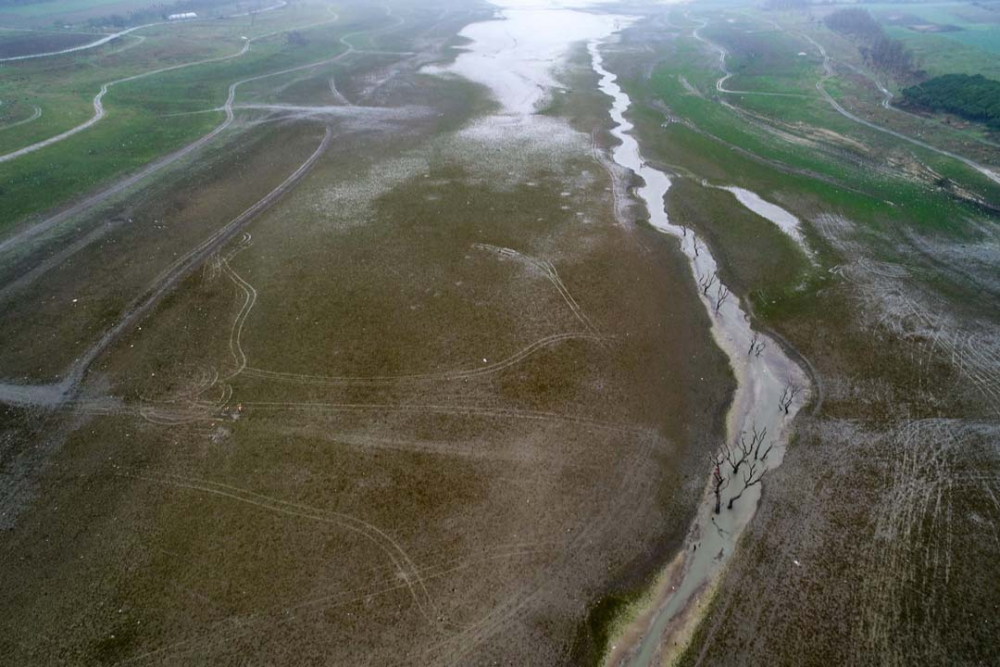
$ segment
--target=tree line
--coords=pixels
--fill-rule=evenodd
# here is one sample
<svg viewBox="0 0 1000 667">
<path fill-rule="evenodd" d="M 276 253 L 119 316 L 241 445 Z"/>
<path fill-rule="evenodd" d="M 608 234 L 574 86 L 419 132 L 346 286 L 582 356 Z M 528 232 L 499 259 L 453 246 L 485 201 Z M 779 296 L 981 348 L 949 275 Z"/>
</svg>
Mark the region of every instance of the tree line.
<svg viewBox="0 0 1000 667">
<path fill-rule="evenodd" d="M 825 18 L 825 23 L 830 29 L 849 37 L 859 43 L 859 50 L 863 59 L 869 66 L 887 73 L 900 80 L 909 81 L 917 80 L 923 76 L 923 72 L 919 70 L 910 51 L 899 41 L 888 36 L 880 25 L 867 10 L 858 8 L 846 8 L 835 11 Z"/>
<path fill-rule="evenodd" d="M 981 75 L 949 74 L 933 78 L 919 84 L 903 89 L 900 106 L 953 113 L 965 119 L 983 122 L 993 129 L 1000 130 L 1000 82 L 985 77 Z"/>
</svg>

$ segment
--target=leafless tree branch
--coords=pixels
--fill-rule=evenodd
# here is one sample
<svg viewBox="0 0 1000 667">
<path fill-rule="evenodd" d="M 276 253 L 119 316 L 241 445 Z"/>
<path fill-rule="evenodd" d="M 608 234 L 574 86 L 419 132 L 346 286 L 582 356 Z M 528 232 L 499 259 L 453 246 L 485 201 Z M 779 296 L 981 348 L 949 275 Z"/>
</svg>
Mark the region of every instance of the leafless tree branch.
<svg viewBox="0 0 1000 667">
<path fill-rule="evenodd" d="M 739 493 L 731 497 L 727 505 L 727 509 L 731 510 L 735 502 L 751 487 L 761 483 L 763 477 L 768 468 L 761 466 L 759 468 L 757 463 L 753 461 L 743 475 L 743 486 Z"/>
<path fill-rule="evenodd" d="M 720 282 L 718 285 L 716 292 L 716 301 L 714 309 L 717 315 L 718 314 L 723 304 L 730 295 L 730 290 Z"/>
<path fill-rule="evenodd" d="M 703 276 L 699 279 L 699 283 L 705 296 L 708 296 L 709 289 L 711 288 L 717 279 L 717 273 L 714 273 L 710 276 Z"/>
<path fill-rule="evenodd" d="M 785 387 L 779 401 L 780 408 L 786 415 L 790 413 L 790 408 L 796 397 L 800 393 L 802 388 L 792 382 L 788 382 Z"/>
</svg>

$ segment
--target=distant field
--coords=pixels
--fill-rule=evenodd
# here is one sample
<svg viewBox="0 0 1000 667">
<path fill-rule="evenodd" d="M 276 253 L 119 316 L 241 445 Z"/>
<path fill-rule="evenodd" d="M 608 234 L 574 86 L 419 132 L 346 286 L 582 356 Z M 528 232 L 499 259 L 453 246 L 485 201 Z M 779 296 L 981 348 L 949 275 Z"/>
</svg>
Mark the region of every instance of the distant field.
<svg viewBox="0 0 1000 667">
<path fill-rule="evenodd" d="M 6 14 L 22 17 L 37 17 L 67 14 L 96 9 L 106 9 L 109 13 L 133 10 L 163 4 L 150 0 L 52 0 L 47 2 L 42 2 L 23 5 L 12 5 L 6 4 L 0 5 L 0 17 Z"/>
<path fill-rule="evenodd" d="M 952 73 L 981 74 L 993 78 L 1000 78 L 1000 60 L 994 54 L 1000 51 L 993 51 L 985 47 L 959 41 L 943 34 L 921 34 L 903 29 L 893 28 L 887 31 L 892 37 L 900 39 L 915 54 L 923 69 L 932 75 Z M 1000 30 L 996 34 L 997 48 L 1000 48 Z"/>
<path fill-rule="evenodd" d="M 991 11 L 968 3 L 943 3 L 939 4 L 917 4 L 895 5 L 874 4 L 866 6 L 876 19 L 885 24 L 891 35 L 909 41 L 911 36 L 919 38 L 926 35 L 911 27 L 917 20 L 928 26 L 934 26 L 927 35 L 951 41 L 993 53 L 1000 53 L 1000 12 Z M 989 57 L 983 53 L 984 60 Z"/>
<path fill-rule="evenodd" d="M 28 54 L 59 50 L 73 47 L 99 39 L 100 37 L 93 34 L 85 33 L 25 31 L 2 31 L 0 35 L 0 57 L 14 57 Z"/>
</svg>

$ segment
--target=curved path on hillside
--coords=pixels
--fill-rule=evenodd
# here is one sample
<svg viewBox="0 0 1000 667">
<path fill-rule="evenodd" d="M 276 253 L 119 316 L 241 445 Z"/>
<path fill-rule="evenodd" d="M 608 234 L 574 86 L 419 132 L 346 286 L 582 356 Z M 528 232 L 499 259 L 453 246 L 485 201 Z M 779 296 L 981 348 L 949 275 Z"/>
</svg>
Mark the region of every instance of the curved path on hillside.
<svg viewBox="0 0 1000 667">
<path fill-rule="evenodd" d="M 237 89 L 242 84 L 273 76 L 276 76 L 333 62 L 355 51 L 349 43 L 345 42 L 347 50 L 330 59 L 242 79 L 230 85 L 226 102 L 220 110 L 224 111 L 226 116 L 222 123 L 205 135 L 180 149 L 153 162 L 132 175 L 60 212 L 33 225 L 7 238 L 0 242 L 0 253 L 40 234 L 71 217 L 119 193 L 155 172 L 173 163 L 205 145 L 229 127 L 235 119 L 233 107 Z M 235 57 L 244 53 L 249 49 L 250 42 L 294 29 L 289 29 L 259 36 L 247 41 L 240 53 L 213 59 L 218 60 Z M 204 63 L 210 61 L 202 61 L 158 70 L 133 77 L 148 76 L 155 73 Z M 82 131 L 86 127 L 77 127 L 71 133 Z M 65 139 L 67 135 L 63 133 L 57 140 Z M 97 121 L 92 119 L 87 125 L 88 127 Z M 339 21 L 337 17 L 330 22 Z"/>
<path fill-rule="evenodd" d="M 241 56 L 247 52 L 253 39 L 248 39 L 240 50 L 233 54 L 165 67 L 111 81 L 103 84 L 99 92 L 93 99 L 94 115 L 83 123 L 61 133 L 4 155 L 0 155 L 0 163 L 9 161 L 59 142 L 87 129 L 101 120 L 105 115 L 102 99 L 113 86 L 158 74 L 194 66 L 227 60 Z"/>
<path fill-rule="evenodd" d="M 160 25 L 176 23 L 181 21 L 161 21 L 133 27 L 111 34 L 89 43 L 60 50 L 16 56 L 0 58 L 0 62 L 18 61 L 62 55 L 90 49 L 101 46 L 130 33 L 146 28 Z M 287 6 L 287 2 L 282 0 L 276 4 L 257 10 L 234 14 L 224 17 L 227 18 L 237 18 L 249 16 L 279 9 Z"/>
<path fill-rule="evenodd" d="M 312 167 L 329 145 L 332 133 L 328 126 L 323 137 L 316 149 L 300 166 L 279 185 L 238 216 L 219 229 L 195 248 L 177 260 L 154 280 L 152 284 L 128 306 L 115 323 L 77 359 L 60 382 L 46 385 L 28 385 L 0 383 L 0 402 L 11 404 L 28 404 L 48 406 L 58 405 L 72 393 L 93 361 L 119 336 L 140 317 L 146 313 L 166 294 L 254 218 L 269 207 L 298 182 Z"/>
<path fill-rule="evenodd" d="M 164 24 L 164 22 L 155 22 L 126 29 L 106 36 L 93 42 L 65 49 L 55 51 L 15 56 L 0 58 L 0 62 L 6 62 L 26 60 L 67 54 L 94 48 L 108 43 L 125 35 L 138 30 L 150 27 Z"/>
<path fill-rule="evenodd" d="M 33 106 L 33 114 L 27 118 L 9 124 L 4 126 L 0 127 L 0 131 L 2 131 L 26 124 L 38 119 L 42 114 L 42 109 L 37 106 Z"/>
<path fill-rule="evenodd" d="M 1000 175 L 991 169 L 968 158 L 946 150 L 938 148 L 920 140 L 863 119 L 848 111 L 837 102 L 826 90 L 824 83 L 835 75 L 831 59 L 822 45 L 804 33 L 794 33 L 812 44 L 819 52 L 823 60 L 824 73 L 815 86 L 825 101 L 836 111 L 845 118 L 874 130 L 894 137 L 925 149 L 961 162 L 982 174 L 1000 186 Z M 732 76 L 725 64 L 725 60 L 727 53 L 725 49 L 699 34 L 699 30 L 707 26 L 707 22 L 689 18 L 700 25 L 692 31 L 692 35 L 695 39 L 707 45 L 719 53 L 719 67 L 723 74 L 716 82 L 716 90 L 721 93 L 792 96 L 784 94 L 747 91 L 734 91 L 724 87 L 724 82 Z M 886 101 L 883 106 L 891 108 Z M 772 22 L 779 29 L 785 29 Z M 880 84 L 879 89 L 884 90 Z"/>
<path fill-rule="evenodd" d="M 363 50 L 357 49 L 348 41 L 350 37 L 367 32 L 373 34 L 393 28 L 402 23 L 400 18 L 393 23 L 374 30 L 361 30 L 342 36 L 339 40 L 345 47 L 344 51 L 330 58 L 273 72 L 257 75 L 242 79 L 230 85 L 226 102 L 221 109 L 227 114 L 222 123 L 207 134 L 184 147 L 153 162 L 130 176 L 60 212 L 43 220 L 0 242 L 0 254 L 49 230 L 73 216 L 125 190 L 142 179 L 182 158 L 205 145 L 229 127 L 234 119 L 234 102 L 238 87 L 246 83 L 330 64 L 354 53 L 368 53 Z M 38 267 L 0 289 L 0 300 L 28 284 L 44 272 L 44 268 Z M 295 29 L 291 28 L 253 38 L 259 39 Z M 336 15 L 329 23 L 337 22 L 340 18 Z M 51 266 L 46 262 L 45 267 Z"/>
<path fill-rule="evenodd" d="M 817 89 L 828 103 L 841 115 L 855 122 L 875 130 L 892 136 L 912 144 L 939 154 L 959 161 L 982 174 L 995 183 L 1000 185 L 1000 176 L 993 170 L 970 159 L 952 152 L 936 147 L 891 129 L 872 123 L 853 114 L 842 107 L 826 90 L 824 86 L 825 82 L 835 75 L 830 58 L 823 46 L 808 35 L 802 34 L 801 36 L 818 49 L 823 59 L 824 74 L 816 84 Z"/>
<path fill-rule="evenodd" d="M 879 104 L 885 109 L 926 122 L 929 119 L 901 108 L 892 104 L 894 97 L 893 93 L 886 88 L 875 76 L 852 64 L 842 60 L 833 61 L 853 71 L 860 76 L 870 81 L 876 88 L 883 98 Z M 1000 144 L 978 137 L 972 137 L 968 138 L 978 143 L 996 148 L 1000 148 Z"/>
<path fill-rule="evenodd" d="M 695 28 L 692 34 L 696 39 L 716 50 L 719 54 L 719 67 L 724 75 L 716 81 L 715 87 L 718 92 L 727 94 L 750 95 L 781 97 L 812 98 L 811 96 L 798 93 L 788 93 L 761 91 L 733 90 L 725 87 L 725 82 L 734 75 L 728 69 L 725 62 L 728 52 L 725 48 L 703 37 L 699 34 L 699 30 L 707 26 L 707 21 L 701 21 L 699 26 Z M 695 22 L 699 20 L 686 17 Z"/>
</svg>

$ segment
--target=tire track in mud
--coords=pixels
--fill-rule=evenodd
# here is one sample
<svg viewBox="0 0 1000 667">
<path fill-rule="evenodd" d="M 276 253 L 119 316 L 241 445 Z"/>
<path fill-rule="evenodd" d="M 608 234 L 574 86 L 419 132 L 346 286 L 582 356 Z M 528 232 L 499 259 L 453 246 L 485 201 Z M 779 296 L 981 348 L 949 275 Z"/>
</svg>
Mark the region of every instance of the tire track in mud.
<svg viewBox="0 0 1000 667">
<path fill-rule="evenodd" d="M 33 112 L 30 117 L 11 123 L 0 128 L 0 131 L 8 130 L 34 121 L 42 116 L 42 110 L 38 105 L 33 105 Z"/>
<path fill-rule="evenodd" d="M 246 376 L 289 382 L 322 385 L 427 382 L 467 379 L 492 374 L 512 366 L 544 349 L 569 340 L 602 341 L 612 338 L 584 333 L 562 333 L 543 337 L 505 359 L 482 367 L 465 370 L 420 374 L 389 376 L 324 376 L 275 371 L 246 366 L 243 372 Z"/>
<path fill-rule="evenodd" d="M 460 664 L 483 643 L 514 621 L 519 613 L 545 593 L 547 587 L 552 586 L 560 569 L 572 566 L 572 561 L 582 555 L 596 536 L 606 534 L 614 525 L 627 508 L 627 504 L 636 500 L 644 501 L 651 491 L 652 480 L 648 479 L 636 484 L 635 479 L 640 476 L 640 470 L 645 468 L 653 448 L 659 437 L 654 433 L 649 433 L 642 438 L 631 459 L 623 465 L 616 489 L 610 495 L 614 500 L 576 532 L 560 551 L 559 556 L 503 603 L 495 608 L 475 623 L 457 635 L 447 638 L 426 652 L 425 657 L 428 663 L 452 666 Z"/>
<path fill-rule="evenodd" d="M 246 78 L 229 85 L 226 103 L 219 109 L 227 115 L 222 123 L 205 135 L 176 151 L 156 160 L 132 175 L 60 212 L 0 241 L 0 253 L 40 234 L 76 215 L 123 191 L 148 176 L 186 156 L 210 142 L 229 127 L 235 119 L 233 107 L 238 87 L 246 83 L 325 64 L 350 54 L 350 49 L 333 58 L 301 66 Z M 247 40 L 239 52 L 225 56 L 189 63 L 185 63 L 135 75 L 104 84 L 102 90 L 94 100 L 95 112 L 99 107 L 101 118 L 104 114 L 100 98 L 107 92 L 107 88 L 113 85 L 165 72 L 240 57 L 250 50 L 252 42 L 299 29 L 296 27 L 256 36 Z M 29 152 L 63 139 L 91 126 L 100 119 L 96 114 L 89 121 L 57 136 L 0 157 L 0 162 L 11 159 L 25 151 Z M 306 27 L 313 27 L 339 22 L 339 16 L 330 21 Z"/>
<path fill-rule="evenodd" d="M 126 29 L 112 34 L 84 45 L 69 48 L 56 51 L 0 58 L 0 63 L 7 62 L 21 61 L 33 59 L 67 54 L 87 50 L 101 46 L 128 34 L 146 28 L 161 25 L 166 25 L 170 22 L 161 21 L 142 25 Z"/>
<path fill-rule="evenodd" d="M 413 600 L 420 612 L 430 624 L 436 624 L 435 616 L 437 612 L 415 565 L 401 545 L 384 531 L 375 525 L 350 515 L 318 509 L 307 505 L 289 502 L 223 483 L 173 475 L 165 475 L 161 478 L 140 476 L 134 478 L 161 484 L 165 484 L 218 496 L 258 507 L 276 513 L 331 524 L 360 535 L 376 545 L 391 561 L 406 585 Z"/>
<path fill-rule="evenodd" d="M 553 284 L 576 318 L 588 329 L 587 333 L 568 332 L 546 336 L 532 343 L 504 359 L 485 366 L 465 370 L 418 374 L 378 376 L 330 376 L 295 373 L 248 367 L 240 341 L 243 325 L 256 299 L 257 291 L 233 271 L 226 260 L 221 261 L 223 270 L 244 292 L 246 300 L 234 326 L 229 343 L 239 370 L 230 377 L 243 373 L 251 377 L 304 384 L 323 385 L 427 382 L 467 379 L 496 373 L 512 366 L 546 348 L 568 340 L 594 341 L 602 344 L 615 338 L 600 334 L 569 292 L 552 263 L 527 256 L 510 249 L 484 244 L 473 244 L 475 248 L 518 259 L 543 272 L 548 280 Z"/>
<path fill-rule="evenodd" d="M 1000 431 L 998 422 L 971 422 L 965 419 L 928 418 L 902 422 L 878 436 L 881 457 L 876 463 L 888 479 L 878 502 L 873 505 L 874 539 L 858 565 L 864 586 L 859 589 L 859 631 L 865 640 L 854 646 L 854 657 L 861 662 L 876 654 L 879 664 L 902 667 L 916 649 L 928 663 L 946 663 L 949 659 L 936 639 L 952 622 L 948 600 L 957 546 L 956 519 L 967 520 L 969 491 L 992 501 L 992 512 L 984 508 L 977 521 L 980 532 L 1000 546 L 1000 503 L 996 502 L 1000 479 L 995 474 L 967 475 L 966 470 L 996 466 L 975 457 L 978 446 L 995 440 Z M 905 620 L 919 618 L 919 625 Z M 917 644 L 903 650 L 903 643 Z"/>
<path fill-rule="evenodd" d="M 628 435 L 647 435 L 649 430 L 623 423 L 605 421 L 578 415 L 541 411 L 513 409 L 471 405 L 465 405 L 365 403 L 252 401 L 242 403 L 250 411 L 330 413 L 351 412 L 393 412 L 420 415 L 434 415 L 542 421 L 562 425 L 570 424 Z"/>
<path fill-rule="evenodd" d="M 231 380 L 241 374 L 247 368 L 247 357 L 241 345 L 241 338 L 244 325 L 257 299 L 258 294 L 256 289 L 248 282 L 241 277 L 230 267 L 229 260 L 237 253 L 248 246 L 251 238 L 248 232 L 241 247 L 227 257 L 222 258 L 220 262 L 222 273 L 227 276 L 244 295 L 245 299 L 230 331 L 229 346 L 236 368 L 224 379 Z"/>
<path fill-rule="evenodd" d="M 32 389 L 46 394 L 38 400 L 28 402 L 57 405 L 65 400 L 75 390 L 86 371 L 96 358 L 135 321 L 144 315 L 165 295 L 220 247 L 229 240 L 246 224 L 270 206 L 301 179 L 316 162 L 328 146 L 332 135 L 331 130 L 327 126 L 323 139 L 309 158 L 277 187 L 175 262 L 157 277 L 142 295 L 132 302 L 114 325 L 108 330 L 74 363 L 63 381 L 57 384 L 29 387 L 13 384 L 0 385 L 0 401 L 22 403 Z"/>
<path fill-rule="evenodd" d="M 362 602 L 370 598 L 394 593 L 408 588 L 407 583 L 400 583 L 398 575 L 379 579 L 364 586 L 316 596 L 290 606 L 277 606 L 254 613 L 248 618 L 241 618 L 235 628 L 231 616 L 214 622 L 199 637 L 175 642 L 163 647 L 114 663 L 116 665 L 132 664 L 170 653 L 184 654 L 196 650 L 200 651 L 239 639 L 257 631 L 257 627 L 264 623 L 274 624 L 295 622 L 305 614 L 322 612 Z M 554 542 L 537 542 L 501 545 L 489 551 L 488 556 L 452 558 L 419 568 L 417 572 L 424 583 L 432 582 L 468 570 L 475 565 L 486 564 L 499 560 L 536 557 L 548 555 Z M 427 559 L 445 552 L 438 551 L 424 555 Z"/>
<path fill-rule="evenodd" d="M 221 124 L 202 137 L 174 152 L 156 160 L 132 175 L 50 217 L 32 225 L 0 241 L 0 254 L 50 230 L 56 226 L 136 184 L 141 180 L 170 165 L 206 145 L 227 129 L 235 121 L 234 104 L 237 90 L 241 85 L 271 77 L 314 68 L 330 64 L 355 53 L 368 53 L 354 48 L 346 39 L 350 37 L 372 31 L 362 30 L 342 36 L 339 40 L 347 49 L 332 58 L 246 78 L 230 84 L 226 101 L 220 110 L 225 112 L 226 117 Z M 59 253 L 0 289 L 0 299 L 26 286 L 55 266 L 109 230 L 105 229 L 102 233 L 89 235 L 88 242 L 82 241 Z M 249 49 L 251 42 L 298 29 L 290 28 L 250 38 L 240 53 L 220 58 L 225 59 L 236 57 Z M 201 64 L 207 61 L 188 63 L 132 77 L 147 76 L 158 72 Z M 340 17 L 335 14 L 335 18 L 329 21 L 309 26 L 314 27 L 338 22 Z M 373 31 L 378 32 L 387 27 Z"/>
<path fill-rule="evenodd" d="M 1000 332 L 994 327 L 969 328 L 960 326 L 934 304 L 927 304 L 912 293 L 912 288 L 907 282 L 910 273 L 901 265 L 859 259 L 849 264 L 835 267 L 830 271 L 852 284 L 863 307 L 869 312 L 872 325 L 914 343 L 911 361 L 923 369 L 933 358 L 942 358 L 949 362 L 956 375 L 954 390 L 964 381 L 983 398 L 995 414 L 1000 415 Z M 844 253 L 855 253 L 859 251 L 841 239 L 840 224 L 828 218 L 821 218 L 816 221 L 820 230 Z"/>
<path fill-rule="evenodd" d="M 601 338 L 600 332 L 584 312 L 563 282 L 554 264 L 548 260 L 541 260 L 509 248 L 496 246 L 484 243 L 475 243 L 473 248 L 497 254 L 502 258 L 510 258 L 518 260 L 531 266 L 542 272 L 559 293 L 563 300 L 578 320 L 589 332 L 593 337 Z"/>
</svg>

